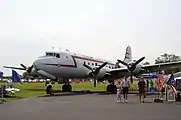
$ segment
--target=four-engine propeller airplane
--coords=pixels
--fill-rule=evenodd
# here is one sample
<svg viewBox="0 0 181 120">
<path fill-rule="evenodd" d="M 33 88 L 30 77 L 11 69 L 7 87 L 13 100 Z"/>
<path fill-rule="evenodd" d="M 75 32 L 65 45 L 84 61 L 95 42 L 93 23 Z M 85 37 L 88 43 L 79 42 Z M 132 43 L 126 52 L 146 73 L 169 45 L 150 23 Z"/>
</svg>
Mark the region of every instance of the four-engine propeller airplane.
<svg viewBox="0 0 181 120">
<path fill-rule="evenodd" d="M 162 64 L 147 65 L 143 65 L 142 66 L 141 61 L 143 61 L 145 57 L 143 57 L 136 61 L 137 60 L 132 60 L 132 53 L 130 45 L 126 48 L 126 52 L 125 56 L 124 61 L 118 59 L 116 64 L 115 64 L 109 61 L 104 60 L 95 58 L 88 56 L 82 55 L 75 53 L 67 51 L 57 51 L 59 52 L 53 51 L 48 52 L 43 56 L 39 57 L 38 59 L 34 61 L 32 66 L 28 67 L 24 66 L 26 65 L 20 64 L 22 68 L 3 66 L 6 68 L 25 70 L 29 73 L 38 73 L 38 74 L 46 77 L 52 80 L 56 80 L 59 78 L 66 83 L 62 86 L 62 90 L 67 92 L 72 90 L 72 88 L 70 84 L 65 84 L 72 78 L 94 78 L 94 86 L 96 86 L 96 80 L 100 81 L 107 80 L 112 84 L 108 85 L 107 87 L 107 91 L 110 92 L 114 92 L 116 89 L 116 85 L 114 85 L 114 80 L 124 77 L 126 75 L 138 75 L 151 72 L 156 72 L 160 70 L 163 70 L 173 68 L 181 67 L 181 61 L 179 62 L 166 63 Z M 123 64 L 125 66 L 120 66 L 119 63 Z"/>
</svg>

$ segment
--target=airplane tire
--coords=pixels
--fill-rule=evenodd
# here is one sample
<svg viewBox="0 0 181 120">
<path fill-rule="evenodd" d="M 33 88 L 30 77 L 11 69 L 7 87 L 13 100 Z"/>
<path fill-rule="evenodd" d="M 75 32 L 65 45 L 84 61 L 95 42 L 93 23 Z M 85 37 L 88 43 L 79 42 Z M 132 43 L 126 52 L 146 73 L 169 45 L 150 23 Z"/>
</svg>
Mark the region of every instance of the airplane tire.
<svg viewBox="0 0 181 120">
<path fill-rule="evenodd" d="M 46 88 L 46 94 L 48 94 L 52 95 L 52 86 L 50 85 L 49 84 Z"/>
<path fill-rule="evenodd" d="M 108 85 L 106 89 L 108 93 L 116 93 L 117 92 L 117 88 L 116 85 Z"/>
<path fill-rule="evenodd" d="M 70 85 L 63 85 L 62 87 L 62 91 L 65 92 L 71 92 L 72 90 L 72 86 Z"/>
<path fill-rule="evenodd" d="M 71 85 L 67 85 L 68 92 L 71 92 L 72 90 L 72 86 Z"/>
</svg>

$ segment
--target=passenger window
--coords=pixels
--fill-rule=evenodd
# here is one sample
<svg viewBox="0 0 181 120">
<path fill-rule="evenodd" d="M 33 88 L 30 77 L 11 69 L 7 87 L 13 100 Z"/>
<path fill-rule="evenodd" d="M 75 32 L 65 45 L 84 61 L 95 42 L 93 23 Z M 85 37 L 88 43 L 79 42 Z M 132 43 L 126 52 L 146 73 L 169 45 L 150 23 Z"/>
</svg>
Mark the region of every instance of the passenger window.
<svg viewBox="0 0 181 120">
<path fill-rule="evenodd" d="M 94 63 L 92 63 L 92 66 L 94 66 Z"/>
<path fill-rule="evenodd" d="M 95 66 L 97 66 L 97 63 L 95 63 Z"/>
<path fill-rule="evenodd" d="M 60 58 L 60 54 L 56 54 L 56 57 L 59 58 Z"/>
</svg>

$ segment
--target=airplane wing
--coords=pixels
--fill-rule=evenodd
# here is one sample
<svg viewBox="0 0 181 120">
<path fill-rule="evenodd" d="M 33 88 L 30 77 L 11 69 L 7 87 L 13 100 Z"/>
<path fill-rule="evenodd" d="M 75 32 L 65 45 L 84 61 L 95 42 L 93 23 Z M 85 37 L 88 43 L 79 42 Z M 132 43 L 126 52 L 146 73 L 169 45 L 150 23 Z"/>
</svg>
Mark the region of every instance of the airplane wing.
<svg viewBox="0 0 181 120">
<path fill-rule="evenodd" d="M 171 62 L 167 63 L 157 64 L 149 65 L 145 65 L 142 67 L 145 71 L 146 73 L 151 72 L 158 72 L 160 70 L 165 70 L 177 68 L 181 68 L 181 62 Z"/>
<path fill-rule="evenodd" d="M 143 65 L 142 68 L 143 70 L 140 71 L 139 74 L 142 74 L 154 72 L 158 72 L 160 70 L 164 70 L 176 68 L 181 68 L 181 62 L 172 62 L 168 63 L 157 64 L 149 65 Z M 110 72 L 108 72 L 112 75 L 105 75 L 105 79 L 112 80 L 122 78 L 126 75 L 130 75 L 130 73 L 126 67 L 124 68 L 119 68 L 110 70 Z"/>
<path fill-rule="evenodd" d="M 129 70 L 128 72 L 127 68 L 118 68 L 114 69 L 111 69 L 109 73 L 111 75 L 108 75 L 106 74 L 103 79 L 108 80 L 113 80 L 117 79 L 122 78 L 126 75 L 129 75 Z"/>
</svg>

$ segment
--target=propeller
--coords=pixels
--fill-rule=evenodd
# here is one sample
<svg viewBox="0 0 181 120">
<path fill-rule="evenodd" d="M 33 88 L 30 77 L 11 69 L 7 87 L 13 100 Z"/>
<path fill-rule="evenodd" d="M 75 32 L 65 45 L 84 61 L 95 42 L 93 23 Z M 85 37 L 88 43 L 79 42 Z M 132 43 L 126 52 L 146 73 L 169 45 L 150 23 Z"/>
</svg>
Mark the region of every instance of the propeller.
<svg viewBox="0 0 181 120">
<path fill-rule="evenodd" d="M 93 68 L 88 65 L 84 63 L 83 66 L 90 70 L 91 70 L 90 74 L 94 79 L 94 87 L 96 87 L 96 84 L 97 76 L 102 68 L 108 63 L 106 62 L 103 63 L 103 64 L 96 68 Z"/>
<path fill-rule="evenodd" d="M 21 64 L 19 65 L 23 68 L 15 67 L 3 66 L 5 68 L 16 69 L 20 70 L 24 70 L 28 72 L 28 73 L 32 73 L 31 72 L 33 68 L 33 65 L 29 66 L 31 67 L 26 67 L 25 65 Z"/>
<path fill-rule="evenodd" d="M 117 60 L 118 62 L 126 66 L 130 72 L 130 76 L 131 78 L 130 79 L 132 84 L 133 82 L 133 72 L 136 68 L 137 65 L 145 59 L 145 57 L 143 57 L 141 58 L 136 61 L 129 63 L 127 63 L 121 60 Z"/>
</svg>

